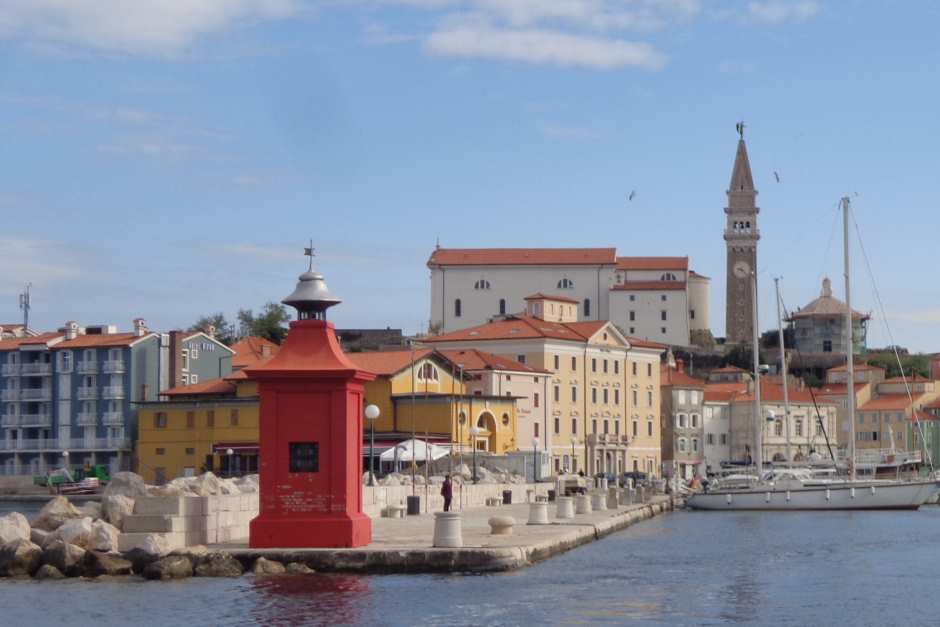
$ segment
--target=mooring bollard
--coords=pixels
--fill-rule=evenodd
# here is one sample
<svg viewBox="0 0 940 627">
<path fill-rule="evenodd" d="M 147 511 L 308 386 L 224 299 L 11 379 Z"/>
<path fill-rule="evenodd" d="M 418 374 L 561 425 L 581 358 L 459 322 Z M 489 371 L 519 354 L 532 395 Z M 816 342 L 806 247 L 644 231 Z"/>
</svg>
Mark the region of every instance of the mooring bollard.
<svg viewBox="0 0 940 627">
<path fill-rule="evenodd" d="M 607 508 L 614 510 L 620 506 L 618 490 L 617 488 L 608 488 L 607 493 Z"/>
<path fill-rule="evenodd" d="M 589 496 L 585 494 L 578 494 L 575 498 L 575 510 L 576 514 L 588 514 L 592 512 L 591 500 Z"/>
<path fill-rule="evenodd" d="M 608 482 L 606 477 L 601 477 L 597 478 L 597 488 L 601 490 L 606 490 L 608 486 Z"/>
<path fill-rule="evenodd" d="M 463 546 L 462 537 L 462 529 L 460 512 L 436 512 L 434 529 L 433 546 L 441 548 L 459 548 Z"/>
<path fill-rule="evenodd" d="M 635 502 L 640 503 L 645 502 L 647 495 L 647 490 L 642 486 L 638 486 L 636 489 L 636 497 Z"/>
<path fill-rule="evenodd" d="M 627 502 L 631 505 L 636 503 L 636 489 L 631 487 L 632 488 L 627 488 Z"/>
<path fill-rule="evenodd" d="M 548 502 L 534 502 L 530 504 L 528 525 L 546 525 L 550 524 L 548 516 Z"/>
<path fill-rule="evenodd" d="M 556 518 L 561 519 L 570 519 L 574 517 L 574 501 L 573 497 L 559 496 L 556 499 Z"/>
<path fill-rule="evenodd" d="M 602 492 L 594 492 L 591 496 L 591 505 L 593 510 L 598 511 L 602 511 L 607 510 L 607 502 L 606 493 Z"/>
</svg>

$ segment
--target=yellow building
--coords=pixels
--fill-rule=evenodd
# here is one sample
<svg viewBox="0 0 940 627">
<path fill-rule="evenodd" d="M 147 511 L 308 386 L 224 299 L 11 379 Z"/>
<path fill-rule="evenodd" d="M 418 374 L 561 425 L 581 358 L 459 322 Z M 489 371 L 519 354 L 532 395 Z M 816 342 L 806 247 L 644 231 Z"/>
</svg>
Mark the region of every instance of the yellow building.
<svg viewBox="0 0 940 627">
<path fill-rule="evenodd" d="M 453 446 L 455 450 L 472 451 L 471 427 L 479 429 L 475 439 L 476 449 L 500 454 L 517 449 L 517 416 L 516 397 L 468 393 L 467 380 L 471 375 L 464 371 L 462 380 L 458 365 L 433 349 L 422 348 L 414 350 L 349 353 L 348 357 L 358 366 L 376 374 L 377 378 L 365 385 L 365 404 L 375 404 L 381 411 L 374 428 L 382 441 L 409 439 L 412 433 L 423 438 L 426 434 L 432 442 Z"/>
<path fill-rule="evenodd" d="M 626 337 L 609 321 L 577 321 L 577 310 L 572 299 L 535 293 L 526 299 L 526 313 L 504 316 L 486 324 L 424 339 L 425 343 L 443 349 L 481 349 L 551 373 L 552 412 L 550 450 L 554 470 L 619 473 L 636 470 L 658 476 L 661 468 L 660 425 L 660 356 L 666 347 L 657 343 Z"/>
<path fill-rule="evenodd" d="M 223 476 L 257 472 L 257 462 L 259 427 L 259 407 L 257 385 L 240 371 L 224 378 L 206 381 L 198 384 L 174 388 L 163 392 L 165 400 L 140 404 L 137 450 L 138 471 L 147 482 L 159 484 L 177 477 L 192 476 L 208 470 Z"/>
</svg>

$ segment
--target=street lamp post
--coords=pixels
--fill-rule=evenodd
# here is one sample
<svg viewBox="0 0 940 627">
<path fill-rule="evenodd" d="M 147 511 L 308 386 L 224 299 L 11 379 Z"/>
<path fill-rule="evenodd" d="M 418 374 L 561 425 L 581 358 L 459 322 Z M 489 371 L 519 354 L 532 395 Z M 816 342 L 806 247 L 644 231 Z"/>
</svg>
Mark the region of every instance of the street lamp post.
<svg viewBox="0 0 940 627">
<path fill-rule="evenodd" d="M 571 445 L 572 449 L 571 460 L 569 467 L 569 471 L 574 475 L 575 461 L 575 448 L 578 443 L 578 438 L 573 436 L 571 439 Z"/>
<path fill-rule="evenodd" d="M 536 436 L 533 439 L 533 471 L 534 483 L 537 483 L 539 480 L 538 457 L 538 452 L 539 440 Z"/>
<path fill-rule="evenodd" d="M 766 418 L 767 426 L 768 427 L 767 431 L 770 431 L 770 426 L 774 423 L 776 419 L 776 415 L 773 410 L 769 410 Z M 766 438 L 763 437 L 762 446 L 766 447 Z M 785 422 L 784 423 L 784 428 L 788 428 Z M 762 457 L 766 458 L 766 454 L 762 454 Z M 772 435 L 776 435 L 775 430 Z"/>
<path fill-rule="evenodd" d="M 228 462 L 228 473 L 229 477 L 234 476 L 233 463 L 233 459 L 234 451 L 232 448 L 228 448 L 226 451 Z"/>
<path fill-rule="evenodd" d="M 376 405 L 370 404 L 364 409 L 364 414 L 370 425 L 370 450 L 369 454 L 370 458 L 369 473 L 369 485 L 370 487 L 375 485 L 374 478 L 374 445 L 375 423 L 380 414 L 380 410 Z"/>
<path fill-rule="evenodd" d="M 472 480 L 474 484 L 478 483 L 476 457 L 476 439 L 480 432 L 478 425 L 470 426 L 469 433 L 471 437 L 471 442 L 473 458 L 473 471 Z"/>
</svg>

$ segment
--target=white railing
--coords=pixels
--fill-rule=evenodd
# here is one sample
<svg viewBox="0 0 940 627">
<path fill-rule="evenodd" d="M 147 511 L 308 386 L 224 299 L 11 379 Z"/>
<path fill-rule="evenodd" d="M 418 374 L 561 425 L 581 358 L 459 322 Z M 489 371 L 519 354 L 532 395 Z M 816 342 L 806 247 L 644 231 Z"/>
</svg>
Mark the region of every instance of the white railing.
<svg viewBox="0 0 940 627">
<path fill-rule="evenodd" d="M 22 388 L 20 391 L 20 399 L 26 401 L 34 400 L 39 401 L 46 401 L 51 400 L 51 388 Z"/>
<path fill-rule="evenodd" d="M 52 372 L 52 367 L 50 363 L 38 362 L 34 362 L 30 363 L 23 363 L 20 367 L 20 371 L 22 375 L 50 375 Z"/>
<path fill-rule="evenodd" d="M 123 387 L 119 386 L 110 386 L 102 388 L 102 398 L 107 399 L 124 399 L 124 391 Z"/>
<path fill-rule="evenodd" d="M 19 363 L 7 363 L 0 366 L 0 375 L 7 376 L 15 376 L 19 374 Z"/>
<path fill-rule="evenodd" d="M 116 449 L 121 450 L 130 449 L 131 445 L 130 440 L 126 438 L 91 438 L 87 439 L 77 439 L 71 441 L 70 448 L 76 450 L 111 450 Z"/>
<path fill-rule="evenodd" d="M 125 368 L 124 359 L 118 360 L 109 360 L 104 362 L 103 367 L 103 373 L 121 373 L 125 372 Z"/>
<path fill-rule="evenodd" d="M 103 425 L 124 425 L 124 416 L 123 412 L 105 412 L 103 415 Z"/>
<path fill-rule="evenodd" d="M 4 401 L 14 401 L 19 400 L 19 388 L 4 388 L 0 393 L 0 398 Z"/>
<path fill-rule="evenodd" d="M 87 361 L 78 361 L 76 364 L 76 372 L 83 374 L 92 374 L 97 372 L 97 361 L 93 360 Z"/>
<path fill-rule="evenodd" d="M 78 387 L 76 393 L 76 398 L 79 400 L 88 400 L 97 398 L 98 390 L 94 387 Z"/>
<path fill-rule="evenodd" d="M 39 450 L 58 449 L 58 440 L 54 439 L 20 439 L 15 441 L 15 450 Z"/>
<path fill-rule="evenodd" d="M 52 421 L 52 416 L 48 413 L 34 413 L 32 414 L 21 414 L 19 418 L 19 425 L 23 427 L 51 427 Z"/>
<path fill-rule="evenodd" d="M 80 412 L 77 416 L 77 424 L 81 426 L 93 426 L 97 424 L 97 414 L 89 412 Z"/>
<path fill-rule="evenodd" d="M 4 415 L 0 420 L 0 426 L 5 427 L 14 427 L 18 425 L 19 421 L 18 416 L 14 415 Z"/>
</svg>

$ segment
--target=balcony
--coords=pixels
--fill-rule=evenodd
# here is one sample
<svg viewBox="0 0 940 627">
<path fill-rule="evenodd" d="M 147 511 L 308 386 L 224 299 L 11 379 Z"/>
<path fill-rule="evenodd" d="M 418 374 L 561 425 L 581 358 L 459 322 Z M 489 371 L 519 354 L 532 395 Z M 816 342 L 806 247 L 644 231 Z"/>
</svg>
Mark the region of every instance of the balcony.
<svg viewBox="0 0 940 627">
<path fill-rule="evenodd" d="M 5 428 L 14 427 L 18 426 L 19 422 L 19 417 L 16 415 L 4 415 L 0 420 L 0 426 Z"/>
<path fill-rule="evenodd" d="M 97 398 L 98 390 L 94 387 L 78 387 L 76 393 L 76 398 L 79 400 L 92 400 Z"/>
<path fill-rule="evenodd" d="M 19 373 L 19 363 L 7 363 L 0 366 L 0 375 L 7 376 L 17 376 Z"/>
<path fill-rule="evenodd" d="M 102 398 L 107 399 L 124 399 L 124 390 L 122 386 L 109 386 L 102 389 Z"/>
<path fill-rule="evenodd" d="M 92 412 L 80 412 L 77 416 L 77 425 L 82 426 L 95 426 L 97 423 L 97 414 Z"/>
<path fill-rule="evenodd" d="M 103 424 L 106 426 L 124 426 L 124 416 L 123 412 L 105 412 L 103 416 Z"/>
<path fill-rule="evenodd" d="M 103 363 L 103 373 L 125 373 L 125 364 L 123 359 L 118 360 L 108 360 Z"/>
<path fill-rule="evenodd" d="M 50 413 L 46 412 L 44 413 L 21 414 L 19 418 L 19 426 L 24 427 L 52 427 L 52 417 Z"/>
<path fill-rule="evenodd" d="M 97 373 L 98 367 L 97 361 L 93 360 L 86 361 L 80 361 L 76 363 L 76 371 L 81 374 L 93 374 Z"/>
<path fill-rule="evenodd" d="M 27 451 L 36 451 L 43 450 L 58 449 L 58 440 L 54 439 L 19 439 L 13 442 L 14 444 L 13 448 L 16 450 Z"/>
<path fill-rule="evenodd" d="M 19 400 L 19 388 L 4 388 L 0 393 L 0 400 L 5 401 L 15 401 Z"/>
<path fill-rule="evenodd" d="M 20 391 L 20 399 L 24 401 L 47 401 L 51 400 L 51 388 L 22 388 Z"/>
<path fill-rule="evenodd" d="M 28 375 L 38 375 L 43 376 L 52 374 L 52 367 L 51 363 L 37 362 L 30 363 L 23 363 L 20 367 L 20 373 L 25 376 Z"/>
<path fill-rule="evenodd" d="M 587 443 L 589 446 L 600 445 L 604 445 L 615 446 L 613 445 L 625 446 L 629 445 L 630 438 L 626 435 L 609 434 L 589 434 L 587 437 Z"/>
<path fill-rule="evenodd" d="M 72 440 L 70 444 L 70 450 L 130 450 L 131 446 L 130 440 L 125 438 L 90 438 L 88 439 L 80 439 Z"/>
</svg>

